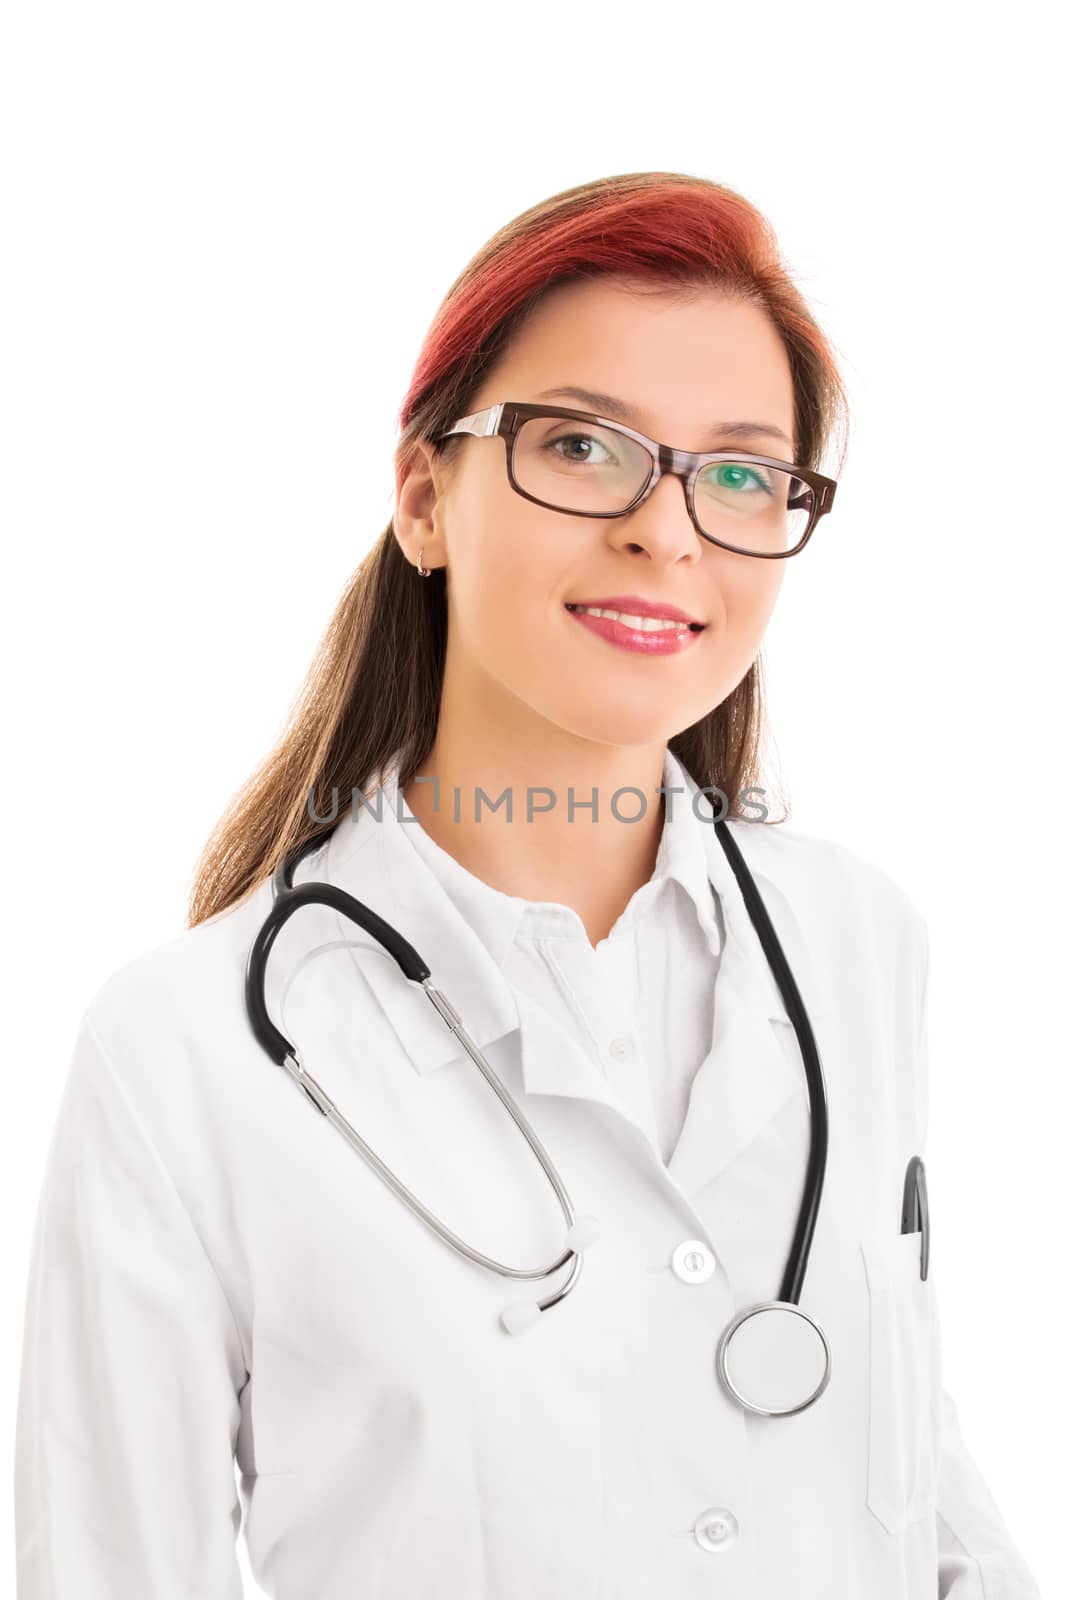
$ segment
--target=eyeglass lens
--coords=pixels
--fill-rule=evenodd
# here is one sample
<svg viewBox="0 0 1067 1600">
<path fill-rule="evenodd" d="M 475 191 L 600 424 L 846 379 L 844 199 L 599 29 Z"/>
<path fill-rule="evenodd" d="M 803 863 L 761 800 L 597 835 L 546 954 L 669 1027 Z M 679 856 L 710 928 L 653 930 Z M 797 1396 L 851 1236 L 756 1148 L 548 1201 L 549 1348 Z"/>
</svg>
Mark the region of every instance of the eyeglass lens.
<svg viewBox="0 0 1067 1600">
<path fill-rule="evenodd" d="M 618 512 L 627 508 L 644 489 L 653 471 L 654 459 L 642 445 L 610 428 L 563 417 L 533 417 L 524 420 L 514 441 L 513 472 L 517 483 L 528 494 L 557 510 L 590 513 Z M 698 524 L 706 534 L 734 548 L 759 553 L 786 552 L 800 544 L 810 523 L 814 500 L 810 485 L 785 470 L 742 461 L 720 460 L 706 464 L 696 480 L 694 497 Z"/>
</svg>

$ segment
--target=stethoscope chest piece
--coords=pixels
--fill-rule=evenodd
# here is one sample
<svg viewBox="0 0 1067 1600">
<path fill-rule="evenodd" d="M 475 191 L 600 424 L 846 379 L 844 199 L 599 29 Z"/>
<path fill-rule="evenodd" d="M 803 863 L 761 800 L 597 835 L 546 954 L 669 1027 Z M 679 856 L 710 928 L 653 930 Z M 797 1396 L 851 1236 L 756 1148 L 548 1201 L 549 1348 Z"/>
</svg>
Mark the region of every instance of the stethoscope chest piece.
<svg viewBox="0 0 1067 1600">
<path fill-rule="evenodd" d="M 785 1416 L 800 1412 L 816 1400 L 829 1383 L 831 1367 L 830 1345 L 818 1321 L 794 1304 L 781 1300 L 765 1302 L 746 1309 L 733 1319 L 721 1338 L 718 1354 L 719 1373 L 724 1386 L 740 1405 L 754 1414 L 769 1416 Z"/>
</svg>

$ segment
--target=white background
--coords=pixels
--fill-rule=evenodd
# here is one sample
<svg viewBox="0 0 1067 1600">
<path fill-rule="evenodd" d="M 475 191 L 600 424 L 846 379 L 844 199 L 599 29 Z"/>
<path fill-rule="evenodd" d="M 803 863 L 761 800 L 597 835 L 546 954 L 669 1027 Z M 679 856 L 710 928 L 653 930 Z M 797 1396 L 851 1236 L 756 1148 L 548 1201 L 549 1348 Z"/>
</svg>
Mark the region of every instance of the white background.
<svg viewBox="0 0 1067 1600">
<path fill-rule="evenodd" d="M 853 441 L 833 513 L 789 574 L 765 645 L 773 731 L 796 827 L 833 837 L 882 864 L 927 915 L 932 936 L 930 1185 L 946 1376 L 971 1450 L 1043 1588 L 1062 1567 L 1062 1324 L 1064 1152 L 1062 741 L 1064 674 L 1062 188 L 1052 7 L 636 6 L 467 5 L 395 12 L 309 4 L 38 4 L 8 13 L 0 52 L 3 594 L 6 1110 L 0 1166 L 7 1265 L 2 1340 L 4 1438 L 13 1437 L 24 1276 L 45 1151 L 79 1014 L 116 966 L 181 930 L 195 859 L 221 809 L 276 740 L 342 585 L 391 515 L 396 414 L 427 325 L 451 280 L 492 232 L 526 206 L 578 181 L 638 169 L 677 169 L 728 183 L 767 213 L 801 289 L 840 354 L 853 408 Z"/>
</svg>

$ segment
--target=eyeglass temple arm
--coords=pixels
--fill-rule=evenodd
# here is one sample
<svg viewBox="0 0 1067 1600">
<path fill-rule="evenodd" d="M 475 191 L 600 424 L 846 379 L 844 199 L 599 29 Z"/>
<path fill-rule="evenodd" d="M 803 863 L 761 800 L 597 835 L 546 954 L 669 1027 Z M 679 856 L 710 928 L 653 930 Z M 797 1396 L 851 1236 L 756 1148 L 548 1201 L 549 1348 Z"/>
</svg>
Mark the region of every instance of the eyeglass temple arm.
<svg viewBox="0 0 1067 1600">
<path fill-rule="evenodd" d="M 499 402 L 484 411 L 469 415 L 458 420 L 440 437 L 447 437 L 453 434 L 468 434 L 484 437 L 494 435 L 504 408 L 504 402 Z"/>
</svg>

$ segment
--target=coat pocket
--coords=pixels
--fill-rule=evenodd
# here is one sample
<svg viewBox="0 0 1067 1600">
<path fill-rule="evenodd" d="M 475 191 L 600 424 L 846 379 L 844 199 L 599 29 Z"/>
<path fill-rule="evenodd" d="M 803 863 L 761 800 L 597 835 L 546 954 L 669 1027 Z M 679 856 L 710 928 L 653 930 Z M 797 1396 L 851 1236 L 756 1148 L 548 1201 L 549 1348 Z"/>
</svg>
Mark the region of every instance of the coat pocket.
<svg viewBox="0 0 1067 1600">
<path fill-rule="evenodd" d="M 936 1501 L 936 1433 L 933 1409 L 936 1401 L 937 1329 L 932 1278 L 920 1278 L 921 1233 L 915 1232 L 875 1236 L 861 1243 L 869 1296 L 869 1411 L 867 1504 L 889 1533 L 897 1534 L 906 1524 L 932 1514 Z"/>
</svg>

